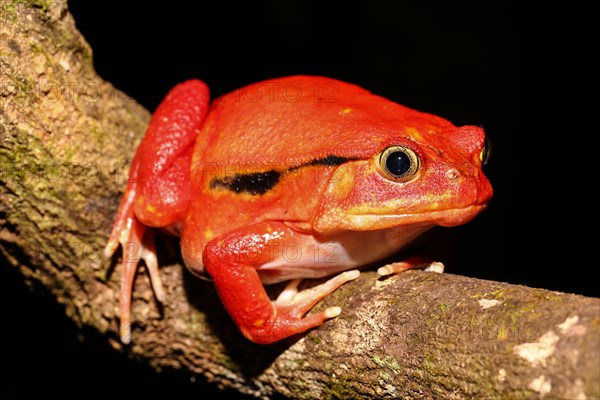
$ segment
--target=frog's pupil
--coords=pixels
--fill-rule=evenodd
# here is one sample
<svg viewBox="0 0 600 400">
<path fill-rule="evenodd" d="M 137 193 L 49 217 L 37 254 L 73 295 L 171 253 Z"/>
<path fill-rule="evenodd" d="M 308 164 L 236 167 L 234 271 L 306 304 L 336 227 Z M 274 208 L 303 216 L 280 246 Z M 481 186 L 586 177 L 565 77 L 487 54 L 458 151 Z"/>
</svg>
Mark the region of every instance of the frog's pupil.
<svg viewBox="0 0 600 400">
<path fill-rule="evenodd" d="M 409 156 L 405 153 L 401 151 L 395 151 L 390 153 L 386 160 L 385 165 L 388 171 L 392 174 L 396 176 L 400 176 L 404 174 L 410 170 L 411 164 L 411 160 Z"/>
</svg>

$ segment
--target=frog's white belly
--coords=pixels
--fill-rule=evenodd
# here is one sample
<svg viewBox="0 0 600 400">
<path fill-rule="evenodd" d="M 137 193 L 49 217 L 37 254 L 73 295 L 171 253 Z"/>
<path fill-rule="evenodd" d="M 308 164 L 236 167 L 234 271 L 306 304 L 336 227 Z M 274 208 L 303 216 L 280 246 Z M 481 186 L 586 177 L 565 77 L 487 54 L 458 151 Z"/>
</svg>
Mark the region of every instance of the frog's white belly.
<svg viewBox="0 0 600 400">
<path fill-rule="evenodd" d="M 363 266 L 388 256 L 403 248 L 421 234 L 434 225 L 428 224 L 412 224 L 404 226 L 372 231 L 349 231 L 320 238 L 316 238 L 309 235 L 303 235 L 293 242 L 288 243 L 274 252 L 272 260 L 258 268 L 258 273 L 263 283 L 268 284 L 299 278 L 319 278 L 331 275 L 347 270 Z"/>
</svg>

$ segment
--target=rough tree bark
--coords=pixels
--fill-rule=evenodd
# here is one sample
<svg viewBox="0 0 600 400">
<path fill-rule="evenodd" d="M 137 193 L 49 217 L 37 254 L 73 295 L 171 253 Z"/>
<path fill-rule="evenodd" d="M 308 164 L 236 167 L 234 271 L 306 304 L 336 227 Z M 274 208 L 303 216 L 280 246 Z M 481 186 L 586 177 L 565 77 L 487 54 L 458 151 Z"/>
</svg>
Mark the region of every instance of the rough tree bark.
<svg viewBox="0 0 600 400">
<path fill-rule="evenodd" d="M 558 398 L 581 399 L 600 398 L 600 300 L 500 283 L 415 271 L 382 281 L 371 271 L 340 289 L 317 308 L 340 304 L 345 305 L 342 315 L 306 335 L 271 346 L 256 346 L 242 338 L 222 307 L 211 284 L 190 276 L 173 255 L 164 259 L 161 271 L 168 299 L 161 309 L 154 299 L 146 274 L 140 272 L 135 287 L 133 344 L 125 348 L 117 339 L 119 266 L 111 275 L 99 260 L 127 175 L 127 166 L 149 118 L 148 112 L 96 75 L 92 65 L 92 51 L 76 29 L 64 1 L 0 1 L 0 248 L 5 268 L 18 268 L 25 279 L 41 283 L 64 305 L 69 316 L 80 326 L 94 326 L 114 348 L 144 360 L 157 369 L 181 368 L 221 386 L 262 397 L 281 395 L 291 398 Z M 163 255 L 177 246 L 163 246 Z"/>
</svg>

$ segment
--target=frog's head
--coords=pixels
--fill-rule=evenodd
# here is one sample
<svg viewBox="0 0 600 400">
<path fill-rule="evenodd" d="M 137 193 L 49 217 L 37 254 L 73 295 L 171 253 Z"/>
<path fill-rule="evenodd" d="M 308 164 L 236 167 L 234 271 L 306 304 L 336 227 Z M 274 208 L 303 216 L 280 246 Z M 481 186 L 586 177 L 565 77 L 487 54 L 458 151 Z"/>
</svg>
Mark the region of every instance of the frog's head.
<svg viewBox="0 0 600 400">
<path fill-rule="evenodd" d="M 416 224 L 450 226 L 460 225 L 472 219 L 484 209 L 492 195 L 492 188 L 481 169 L 487 158 L 488 150 L 484 133 L 481 128 L 473 126 L 456 127 L 444 120 L 437 118 L 436 123 L 425 128 L 404 127 L 394 132 L 386 134 L 381 132 L 365 135 L 364 141 L 369 143 L 369 152 L 339 166 L 333 174 L 321 201 L 314 223 L 316 230 L 323 233 L 341 230 L 375 230 Z M 378 138 L 375 145 L 373 138 Z"/>
</svg>

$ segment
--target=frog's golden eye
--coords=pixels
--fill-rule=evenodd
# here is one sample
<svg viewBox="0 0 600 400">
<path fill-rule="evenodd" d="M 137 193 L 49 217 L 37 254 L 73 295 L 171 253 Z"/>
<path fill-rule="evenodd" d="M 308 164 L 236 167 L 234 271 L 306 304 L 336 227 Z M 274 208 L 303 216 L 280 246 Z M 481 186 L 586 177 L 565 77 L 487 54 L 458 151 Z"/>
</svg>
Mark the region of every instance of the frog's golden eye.
<svg viewBox="0 0 600 400">
<path fill-rule="evenodd" d="M 398 182 L 406 182 L 410 180 L 418 173 L 420 166 L 420 162 L 416 153 L 412 150 L 406 147 L 398 145 L 394 145 L 383 150 L 377 159 L 377 166 L 380 172 L 385 178 Z"/>
<path fill-rule="evenodd" d="M 489 162 L 492 152 L 492 147 L 491 142 L 486 136 L 485 140 L 484 145 L 479 155 L 479 158 L 481 162 L 482 166 L 487 164 Z"/>
</svg>

